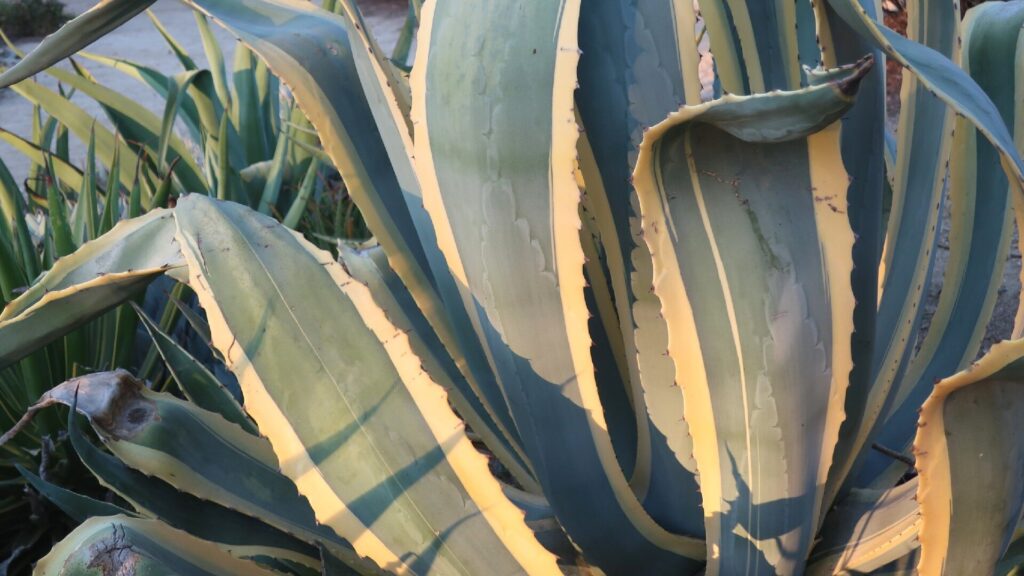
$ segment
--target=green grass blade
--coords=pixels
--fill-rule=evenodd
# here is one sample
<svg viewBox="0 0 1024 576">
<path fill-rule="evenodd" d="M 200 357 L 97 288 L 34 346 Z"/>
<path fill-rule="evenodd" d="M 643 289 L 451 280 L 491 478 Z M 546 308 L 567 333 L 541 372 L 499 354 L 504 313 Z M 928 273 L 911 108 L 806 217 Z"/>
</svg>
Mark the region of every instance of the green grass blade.
<svg viewBox="0 0 1024 576">
<path fill-rule="evenodd" d="M 313 158 L 302 181 L 298 192 L 282 222 L 285 226 L 293 229 L 298 227 L 302 217 L 308 209 L 308 205 L 319 182 L 321 165 L 319 159 Z"/>
<path fill-rule="evenodd" d="M 224 110 L 232 110 L 232 96 L 227 81 L 227 74 L 223 50 L 215 37 L 205 16 L 199 12 L 195 12 L 194 15 L 201 40 L 209 65 L 217 95 Z"/>
<path fill-rule="evenodd" d="M 179 61 L 183 68 L 187 71 L 197 70 L 198 66 L 183 47 L 173 36 L 151 10 L 147 10 L 146 14 L 149 19 L 158 32 Z"/>
</svg>

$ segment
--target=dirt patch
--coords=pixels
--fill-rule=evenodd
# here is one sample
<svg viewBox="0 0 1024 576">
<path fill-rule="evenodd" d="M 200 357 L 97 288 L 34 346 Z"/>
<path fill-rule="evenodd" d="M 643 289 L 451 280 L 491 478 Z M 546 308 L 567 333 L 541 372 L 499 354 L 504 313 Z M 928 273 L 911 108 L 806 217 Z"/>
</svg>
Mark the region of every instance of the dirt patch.
<svg viewBox="0 0 1024 576">
<path fill-rule="evenodd" d="M 168 74 L 173 74 L 182 70 L 181 64 L 145 15 L 139 15 L 87 48 L 87 51 L 111 57 L 128 59 Z M 199 32 L 194 21 L 193 11 L 180 1 L 160 0 L 149 9 L 174 36 L 179 43 L 201 68 L 208 67 Z M 389 52 L 397 41 L 407 13 L 407 3 L 403 0 L 358 0 L 367 24 L 384 50 Z M 156 92 L 127 75 L 110 68 L 80 58 L 80 64 L 85 66 L 99 83 L 126 95 L 161 117 L 165 102 Z M 26 138 L 31 138 L 33 110 L 32 104 L 9 89 L 0 91 L 0 127 Z M 29 160 L 11 147 L 0 141 L 0 157 L 10 170 L 16 181 L 22 182 L 29 174 Z M 106 126 L 111 126 L 102 109 L 87 96 L 77 92 L 71 101 Z M 229 65 L 233 61 L 235 38 L 218 26 L 212 26 L 214 34 L 224 49 L 225 60 Z M 94 5 L 97 0 L 64 0 L 69 14 L 80 14 Z M 70 150 L 72 164 L 83 165 L 86 145 L 73 137 Z M 29 52 L 42 38 L 27 38 L 15 43 L 19 49 Z M 34 78 L 49 89 L 56 90 L 57 82 L 44 73 Z"/>
<path fill-rule="evenodd" d="M 124 533 L 124 529 L 115 525 L 111 536 L 93 544 L 89 551 L 91 558 L 86 568 L 93 569 L 98 569 L 103 576 L 135 576 L 141 556 L 135 551 Z"/>
</svg>

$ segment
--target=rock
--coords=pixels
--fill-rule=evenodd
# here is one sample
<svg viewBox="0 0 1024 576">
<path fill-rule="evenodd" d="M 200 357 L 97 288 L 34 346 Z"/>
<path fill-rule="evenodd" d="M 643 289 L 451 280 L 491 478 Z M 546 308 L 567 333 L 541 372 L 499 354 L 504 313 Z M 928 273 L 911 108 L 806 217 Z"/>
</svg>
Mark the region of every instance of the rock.
<svg viewBox="0 0 1024 576">
<path fill-rule="evenodd" d="M 17 63 L 18 57 L 5 46 L 0 46 L 0 68 L 7 68 L 12 66 Z"/>
<path fill-rule="evenodd" d="M 11 50 L 5 46 L 0 45 L 0 71 L 10 67 L 17 63 L 18 59 L 16 55 Z M 0 95 L 7 91 L 7 89 L 0 89 Z"/>
</svg>

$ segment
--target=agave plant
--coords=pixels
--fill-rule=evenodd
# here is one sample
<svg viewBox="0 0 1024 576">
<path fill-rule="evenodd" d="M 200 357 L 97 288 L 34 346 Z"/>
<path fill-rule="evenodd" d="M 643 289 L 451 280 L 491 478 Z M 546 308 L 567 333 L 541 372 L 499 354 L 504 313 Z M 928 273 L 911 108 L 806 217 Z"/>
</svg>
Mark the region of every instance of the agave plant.
<svg viewBox="0 0 1024 576">
<path fill-rule="evenodd" d="M 341 249 L 339 259 L 252 209 L 198 193 L 125 223 L 58 262 L 0 315 L 0 362 L 13 362 L 164 275 L 190 286 L 206 314 L 211 344 L 241 385 L 244 415 L 209 377 L 191 404 L 152 391 L 124 371 L 69 381 L 44 394 L 33 410 L 64 403 L 87 416 L 111 455 L 82 440 L 75 447 L 212 509 L 234 511 L 259 533 L 222 518 L 196 526 L 138 499 L 116 511 L 63 493 L 92 517 L 40 562 L 39 572 L 150 566 L 179 571 L 244 574 L 295 565 L 330 573 L 543 574 L 595 569 L 610 574 L 1005 574 L 1021 559 L 1014 537 L 1024 498 L 1024 442 L 1017 429 L 1024 412 L 1024 339 L 1000 343 L 975 363 L 1023 198 L 1024 166 L 1015 148 L 1023 1 L 974 8 L 962 24 L 953 3 L 909 2 L 908 39 L 878 24 L 876 3 L 844 0 L 781 2 L 647 1 L 430 2 L 424 5 L 411 77 L 381 52 L 351 0 L 314 4 L 300 0 L 188 0 L 188 4 L 229 29 L 287 83 L 373 232 L 380 248 Z M 152 1 L 108 0 L 73 22 L 0 77 L 0 86 L 21 81 L 145 9 Z M 917 347 L 922 303 L 935 258 L 937 224 L 946 201 L 951 207 L 950 259 L 932 326 Z M 880 61 L 891 57 L 905 69 L 899 130 L 887 139 Z M 714 82 L 701 84 L 701 60 L 713 62 Z M 122 494 L 150 494 L 127 479 L 116 489 Z M 701 54 L 698 27 L 711 46 Z"/>
<path fill-rule="evenodd" d="M 5 306 L 59 259 L 111 229 L 122 218 L 139 216 L 148 209 L 170 203 L 184 182 L 196 182 L 197 173 L 205 189 L 273 214 L 289 226 L 305 229 L 321 238 L 363 236 L 362 222 L 343 188 L 338 187 L 308 124 L 286 94 L 278 99 L 277 79 L 243 47 L 236 51 L 234 69 L 225 71 L 223 52 L 203 15 L 195 15 L 211 70 L 202 70 L 154 15 L 147 14 L 184 69 L 174 78 L 130 61 L 81 52 L 80 57 L 125 73 L 166 100 L 163 118 L 99 83 L 77 60 L 69 70 L 48 70 L 59 82 L 56 91 L 34 82 L 20 84 L 14 91 L 34 104 L 33 136 L 27 139 L 0 128 L 0 137 L 32 163 L 23 190 L 0 160 L 0 208 L 0 295 Z M 5 458 L 0 464 L 0 497 L 3 532 L 0 541 L 0 574 L 16 574 L 50 548 L 81 516 L 73 511 L 68 517 L 43 503 L 30 485 L 52 482 L 98 497 L 103 490 L 77 460 L 59 416 L 37 420 L 4 449 Z M 55 382 L 118 366 L 129 367 L 158 390 L 175 390 L 174 372 L 163 369 L 156 349 L 137 338 L 136 313 L 124 305 L 34 352 L 31 356 L 0 371 L 0 429 L 10 429 L 30 405 Z M 155 314 L 162 329 L 180 331 L 181 298 L 188 300 L 184 284 L 171 289 L 163 281 L 135 299 Z M 112 131 L 72 101 L 75 94 L 93 97 L 104 111 Z M 73 165 L 69 151 L 72 136 L 88 146 L 82 166 Z M 269 151 L 238 143 L 269 140 Z M 258 94 L 260 105 L 249 111 L 249 94 Z M 178 120 L 185 129 L 181 137 L 172 129 Z M 222 82 L 210 81 L 215 71 Z"/>
</svg>

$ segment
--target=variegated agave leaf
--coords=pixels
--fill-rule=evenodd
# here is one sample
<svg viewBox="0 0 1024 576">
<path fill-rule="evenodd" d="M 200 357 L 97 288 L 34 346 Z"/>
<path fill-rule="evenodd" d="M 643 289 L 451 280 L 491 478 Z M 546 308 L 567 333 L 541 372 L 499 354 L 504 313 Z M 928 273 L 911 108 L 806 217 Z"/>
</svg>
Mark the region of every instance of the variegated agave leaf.
<svg viewBox="0 0 1024 576">
<path fill-rule="evenodd" d="M 841 162 L 836 119 L 850 107 L 859 79 L 872 63 L 867 61 L 828 82 L 795 92 L 725 98 L 703 105 L 684 108 L 647 132 L 634 177 L 643 216 L 643 233 L 654 259 L 654 290 L 661 300 L 668 327 L 670 353 L 675 360 L 698 465 L 711 566 L 724 573 L 792 572 L 810 548 L 821 507 L 822 491 L 841 423 L 843 399 L 852 362 L 850 355 L 853 301 L 849 286 L 853 237 L 846 215 L 846 175 Z"/>
<path fill-rule="evenodd" d="M 921 574 L 991 574 L 1011 543 L 1024 509 L 1024 443 L 1017 431 L 1024 414 L 1024 340 L 996 344 L 985 357 L 962 372 L 938 382 L 922 408 L 914 445 L 920 479 L 917 497 L 921 505 L 921 555 L 918 567 Z"/>
<path fill-rule="evenodd" d="M 384 253 L 341 250 L 344 267 L 296 236 L 236 205 L 187 196 L 168 218 L 145 226 L 178 242 L 158 256 L 192 286 L 209 315 L 213 344 L 242 381 L 246 410 L 272 444 L 278 465 L 308 499 L 319 523 L 301 543 L 324 546 L 319 529 L 331 529 L 385 569 L 415 573 L 554 572 L 558 562 L 536 539 L 569 560 L 576 552 L 606 573 L 899 573 L 952 574 L 992 571 L 1010 543 L 1020 508 L 1016 435 L 1019 342 L 1001 346 L 973 369 L 931 385 L 970 363 L 991 308 L 1024 172 L 1008 126 L 1020 123 L 1014 108 L 1021 1 L 978 11 L 967 21 L 962 71 L 956 6 L 910 1 L 909 40 L 883 27 L 874 2 L 723 0 L 677 1 L 466 2 L 438 0 L 410 8 L 421 27 L 411 79 L 383 57 L 353 2 L 283 0 L 189 1 L 246 42 L 235 65 L 247 78 L 230 113 L 236 124 L 268 102 L 270 67 L 289 85 L 377 235 Z M 105 270 L 134 275 L 133 262 L 93 262 L 89 244 L 0 317 L 0 359 L 14 360 L 75 322 L 127 296 L 91 275 Z M 914 354 L 951 150 L 952 253 L 934 329 Z M 203 498 L 247 509 L 276 528 L 296 530 L 270 503 L 199 475 L 188 486 Z M 899 134 L 884 144 L 882 53 L 906 68 Z M 245 142 L 244 154 L 263 159 L 262 210 L 272 205 L 288 142 L 263 138 Z M 171 341 L 152 330 L 175 374 L 216 393 L 217 382 Z M 870 453 L 874 440 L 904 451 L 915 432 L 920 478 L 898 483 L 907 466 Z M 497 483 L 469 439 L 482 438 L 526 491 Z M 76 48 L 67 36 L 50 40 L 17 73 L 40 69 Z M 704 87 L 694 29 L 699 19 L 708 34 L 716 81 Z M 221 172 L 227 167 L 229 122 L 217 124 L 203 107 L 190 122 L 220 136 Z M 245 426 L 248 421 L 226 397 L 195 395 L 189 397 Z M 971 459 L 990 450 L 984 483 L 967 483 Z M 106 22 L 81 28 L 98 32 L 138 4 L 109 2 Z M 101 131 L 96 153 L 110 161 L 119 144 Z M 888 224 L 883 223 L 882 192 L 887 183 L 894 197 Z M 204 93 L 225 92 L 222 62 Z M 118 456 L 142 469 L 146 462 L 121 446 Z M 122 229 L 110 246 L 139 247 Z M 474 427 L 467 435 L 448 402 Z M 62 167 L 62 179 L 90 181 Z M 931 394 L 920 422 L 913 411 Z M 25 83 L 39 101 L 52 96 Z"/>
<path fill-rule="evenodd" d="M 950 255 L 943 281 L 943 289 L 928 334 L 891 395 L 877 442 L 899 450 L 908 450 L 915 433 L 916 411 L 931 392 L 935 381 L 970 365 L 977 356 L 985 329 L 994 309 L 1013 233 L 1014 221 L 1021 222 L 1022 200 L 1016 182 L 1002 171 L 998 152 L 962 118 L 958 118 L 955 127 L 950 174 Z M 1024 59 L 1017 47 L 1021 39 L 1020 26 L 1024 21 L 1024 6 L 1017 1 L 1005 4 L 994 4 L 972 10 L 964 22 L 962 64 L 992 98 L 1007 125 L 1013 129 L 1017 143 L 1023 141 L 1024 123 L 1017 104 L 1022 90 L 1020 64 Z M 860 484 L 903 474 L 900 468 L 874 454 L 861 471 Z M 1013 336 L 1020 337 L 1021 315 L 1019 306 Z"/>
<path fill-rule="evenodd" d="M 446 402 L 444 391 L 423 371 L 404 334 L 396 330 L 362 284 L 350 278 L 339 264 L 270 219 L 258 217 L 243 207 L 190 195 L 176 209 L 191 284 L 210 319 L 213 342 L 241 383 L 247 410 L 272 443 L 283 471 L 309 500 L 320 521 L 351 541 L 357 551 L 388 569 L 450 573 L 486 571 L 502 565 L 501 571 L 550 572 L 556 570 L 554 557 L 541 547 L 523 521 L 522 513 L 508 501 Z M 240 281 L 255 299 L 250 302 L 234 298 Z M 322 303 L 315 309 L 301 304 L 310 300 Z M 297 384 L 307 389 L 297 395 Z"/>
<path fill-rule="evenodd" d="M 445 390 L 434 384 L 408 346 L 406 336 L 392 326 L 363 285 L 349 277 L 342 266 L 272 220 L 262 218 L 243 207 L 194 195 L 181 199 L 173 214 L 192 285 L 210 318 L 212 340 L 242 384 L 246 409 L 270 440 L 276 455 L 254 445 L 246 450 L 250 462 L 221 467 L 227 454 L 209 461 L 219 468 L 204 469 L 201 460 L 181 466 L 191 458 L 176 436 L 159 433 L 177 414 L 193 419 L 199 414 L 178 400 L 153 398 L 146 392 L 122 393 L 126 378 L 93 394 L 83 394 L 80 410 L 90 414 L 120 460 L 202 498 L 251 513 L 283 531 L 301 536 L 296 521 L 276 508 L 282 488 L 272 488 L 278 465 L 309 501 L 320 523 L 351 541 L 356 552 L 395 572 L 477 573 L 502 564 L 501 572 L 557 573 L 556 560 L 538 542 L 523 520 L 523 512 L 509 501 L 446 402 Z M 253 443 L 239 427 L 203 417 L 205 426 L 220 430 L 225 448 Z M 70 403 L 79 385 L 103 383 L 87 379 L 51 391 L 41 403 Z M 216 469 L 257 479 L 262 465 L 270 483 L 265 489 L 236 485 Z M 298 304 L 311 299 L 333 308 L 329 315 Z M 234 285 L 244 283 L 253 301 L 238 300 Z M 212 448 L 219 444 L 209 437 L 191 443 Z M 316 409 L 326 410 L 322 418 L 308 417 Z M 138 405 L 123 411 L 116 407 L 126 402 Z M 295 395 L 297 381 L 308 389 Z M 29 315 L 22 320 L 30 327 L 36 319 Z"/>
<path fill-rule="evenodd" d="M 158 209 L 141 218 L 120 223 L 108 234 L 88 244 L 73 254 L 60 260 L 48 273 L 4 309 L 0 317 L 0 365 L 7 365 L 72 330 L 80 324 L 121 303 L 163 274 L 175 275 L 184 264 L 175 238 L 176 228 L 172 214 Z"/>
<path fill-rule="evenodd" d="M 117 573 L 128 569 L 132 573 L 217 575 L 234 576 L 268 576 L 275 573 L 248 561 L 237 559 L 212 544 L 171 528 L 161 522 L 121 516 L 100 516 L 89 519 L 53 548 L 36 566 L 34 573 L 47 576 L 59 576 L 71 574 Z"/>
</svg>

